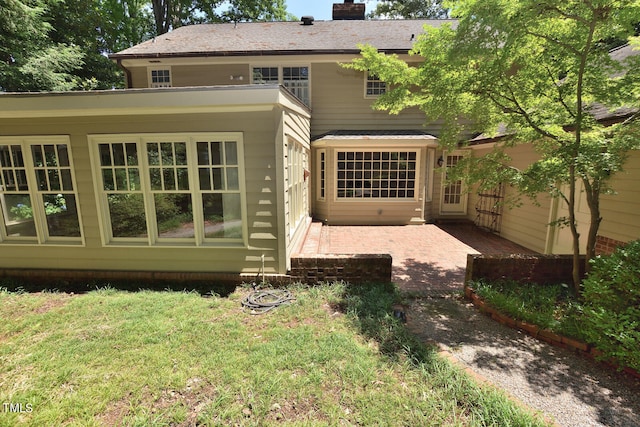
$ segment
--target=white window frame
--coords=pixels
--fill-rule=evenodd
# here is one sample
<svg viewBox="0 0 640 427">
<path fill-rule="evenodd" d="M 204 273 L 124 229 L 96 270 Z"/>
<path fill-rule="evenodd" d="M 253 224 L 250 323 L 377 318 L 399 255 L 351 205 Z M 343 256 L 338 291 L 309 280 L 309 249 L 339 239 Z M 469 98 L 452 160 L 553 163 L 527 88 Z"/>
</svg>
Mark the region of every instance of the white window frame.
<svg viewBox="0 0 640 427">
<path fill-rule="evenodd" d="M 388 88 L 387 84 L 376 76 L 375 76 L 368 71 L 366 71 L 364 77 L 364 97 L 367 99 L 374 99 L 387 92 Z"/>
<path fill-rule="evenodd" d="M 147 68 L 148 72 L 148 83 L 150 88 L 165 88 L 173 86 L 173 78 L 172 71 L 170 66 L 156 66 Z M 167 82 L 153 82 L 153 73 L 159 71 L 168 71 L 168 75 L 169 81 Z"/>
<path fill-rule="evenodd" d="M 286 87 L 307 106 L 311 106 L 311 100 L 312 96 L 311 91 L 311 68 L 310 64 L 293 63 L 289 64 L 286 63 L 277 65 L 271 64 L 255 64 L 251 65 L 251 84 L 279 84 Z M 284 79 L 284 68 L 307 68 L 307 88 L 306 86 L 307 99 L 303 96 L 298 96 L 296 89 L 292 89 L 291 90 Z M 257 68 L 277 68 L 277 81 L 273 80 L 263 81 L 263 82 L 255 80 L 254 71 Z M 304 80 L 294 80 L 297 81 L 306 81 Z"/>
<path fill-rule="evenodd" d="M 326 149 L 322 149 L 317 151 L 317 175 L 316 192 L 317 190 L 316 199 L 319 201 L 326 201 L 327 185 L 327 163 L 328 165 L 327 151 Z"/>
<path fill-rule="evenodd" d="M 443 165 L 441 169 L 442 178 L 441 176 L 440 215 L 467 215 L 467 209 L 468 196 L 466 184 L 463 180 L 459 180 L 452 189 L 452 184 L 447 184 L 447 170 L 451 166 L 453 158 L 459 159 L 464 158 L 470 155 L 469 150 L 456 150 L 449 152 L 443 152 Z M 447 192 L 451 190 L 455 191 L 448 196 L 452 196 L 460 198 L 456 204 L 446 200 L 447 196 Z"/>
<path fill-rule="evenodd" d="M 94 178 L 94 185 L 99 216 L 101 233 L 103 245 L 154 246 L 243 247 L 248 247 L 248 225 L 247 218 L 243 134 L 239 132 L 214 132 L 209 133 L 143 134 L 127 134 L 89 135 L 90 155 Z M 104 189 L 99 148 L 100 144 L 117 144 L 120 143 L 136 143 L 139 167 L 139 177 L 144 201 L 147 231 L 147 237 L 114 237 L 112 232 L 107 193 L 112 191 Z M 200 190 L 199 175 L 199 166 L 198 161 L 197 142 L 236 142 L 238 178 L 238 190 Z M 147 142 L 186 142 L 187 165 L 189 184 L 189 190 L 152 190 L 149 176 L 150 166 L 148 161 Z M 239 194 L 242 228 L 242 238 L 206 238 L 204 228 L 204 212 L 202 206 L 202 195 L 211 193 L 230 194 Z M 194 237 L 182 238 L 162 238 L 157 229 L 154 194 L 159 192 L 189 194 L 191 198 L 194 232 Z M 229 167 L 224 164 L 219 167 Z"/>
<path fill-rule="evenodd" d="M 292 235 L 306 215 L 307 209 L 307 197 L 305 173 L 307 159 L 309 154 L 308 150 L 300 143 L 291 138 L 288 138 L 287 145 L 287 193 L 289 209 L 289 227 Z"/>
<path fill-rule="evenodd" d="M 0 209 L 0 244 L 63 245 L 77 245 L 84 246 L 83 224 L 72 153 L 71 145 L 69 136 L 63 135 L 46 136 L 0 137 L 0 145 L 13 145 L 21 147 L 22 156 L 28 189 L 21 192 L 29 196 L 30 200 L 36 236 L 8 236 L 5 229 L 6 222 L 4 216 L 6 205 Z M 59 193 L 72 194 L 74 198 L 80 236 L 50 236 L 47 222 L 47 217 L 44 205 L 41 201 L 43 195 L 56 193 L 56 190 L 42 190 L 38 188 L 38 181 L 33 156 L 32 147 L 50 145 L 56 146 L 65 144 L 69 166 L 56 166 L 52 167 L 45 165 L 37 168 L 44 171 L 46 175 L 55 170 L 68 170 L 70 176 L 72 189 L 60 189 Z M 0 203 L 4 204 L 4 191 L 0 191 Z M 58 174 L 60 178 L 62 184 L 63 177 Z M 58 152 L 56 148 L 56 156 Z"/>
<path fill-rule="evenodd" d="M 396 201 L 401 202 L 414 201 L 419 199 L 421 191 L 419 187 L 420 182 L 421 164 L 421 149 L 414 147 L 397 147 L 389 148 L 345 149 L 339 149 L 334 151 L 335 155 L 334 163 L 334 196 L 336 201 L 341 202 L 356 202 L 361 201 L 365 202 L 380 201 Z M 412 180 L 414 185 L 412 189 L 398 187 L 394 188 L 390 187 L 385 188 L 381 187 L 376 191 L 414 191 L 412 196 L 391 196 L 373 196 L 369 197 L 359 196 L 340 196 L 340 190 L 339 186 L 341 180 L 360 180 L 373 179 L 373 171 L 378 171 L 372 167 L 371 172 L 372 178 L 366 178 L 366 174 L 367 170 L 364 164 L 361 169 L 354 168 L 351 170 L 346 168 L 342 171 L 339 167 L 339 162 L 393 162 L 393 159 L 384 159 L 382 153 L 389 153 L 391 158 L 391 153 L 415 153 L 415 159 L 406 159 L 415 162 L 414 169 L 406 169 L 414 173 L 414 178 L 395 178 L 396 183 Z M 358 157 L 356 153 L 380 153 L 380 159 L 349 159 L 349 153 L 354 153 L 354 157 Z M 348 178 L 347 172 L 354 172 L 354 178 Z M 355 177 L 356 172 L 362 172 L 362 177 Z M 345 172 L 345 178 L 340 178 L 340 172 Z M 345 160 L 340 159 L 342 153 L 345 153 Z M 398 168 L 393 171 L 398 173 L 402 171 Z M 390 184 L 393 178 L 389 178 L 388 181 Z"/>
</svg>

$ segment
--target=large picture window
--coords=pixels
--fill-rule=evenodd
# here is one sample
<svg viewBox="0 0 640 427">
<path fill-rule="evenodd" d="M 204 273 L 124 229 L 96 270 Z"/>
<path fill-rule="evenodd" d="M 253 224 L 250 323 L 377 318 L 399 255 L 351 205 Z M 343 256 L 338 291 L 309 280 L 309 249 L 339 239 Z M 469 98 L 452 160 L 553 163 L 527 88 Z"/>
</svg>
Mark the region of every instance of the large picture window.
<svg viewBox="0 0 640 427">
<path fill-rule="evenodd" d="M 244 241 L 243 201 L 242 141 L 241 134 L 138 135 L 97 137 L 91 138 L 95 145 L 94 154 L 99 164 L 101 181 L 99 188 L 106 242 L 126 242 L 138 242 L 147 244 L 179 243 L 200 245 L 208 243 L 239 243 Z"/>
<path fill-rule="evenodd" d="M 252 80 L 253 84 L 282 84 L 307 105 L 310 105 L 310 91 L 309 70 L 309 66 L 285 66 L 283 67 L 253 67 L 252 72 Z"/>
<path fill-rule="evenodd" d="M 377 198 L 403 199 L 416 197 L 416 188 L 417 151 L 337 151 L 337 197 L 354 199 Z"/>
<path fill-rule="evenodd" d="M 2 218 L 2 228 L 0 232 L 0 241 L 20 241 L 36 243 L 65 242 L 70 243 L 81 243 L 81 233 L 80 218 L 77 206 L 76 186 L 74 180 L 68 137 L 27 137 L 18 139 L 0 138 L 0 211 Z"/>
</svg>

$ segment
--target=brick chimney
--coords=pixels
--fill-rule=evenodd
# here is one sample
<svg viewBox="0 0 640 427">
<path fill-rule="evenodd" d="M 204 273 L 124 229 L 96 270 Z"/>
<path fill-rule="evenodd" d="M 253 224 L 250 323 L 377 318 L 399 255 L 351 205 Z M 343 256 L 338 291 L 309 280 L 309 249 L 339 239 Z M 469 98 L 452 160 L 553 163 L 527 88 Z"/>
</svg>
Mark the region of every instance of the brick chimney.
<svg viewBox="0 0 640 427">
<path fill-rule="evenodd" d="M 365 20 L 365 3 L 354 3 L 354 0 L 344 0 L 344 4 L 338 3 L 333 3 L 333 9 L 332 20 Z"/>
</svg>

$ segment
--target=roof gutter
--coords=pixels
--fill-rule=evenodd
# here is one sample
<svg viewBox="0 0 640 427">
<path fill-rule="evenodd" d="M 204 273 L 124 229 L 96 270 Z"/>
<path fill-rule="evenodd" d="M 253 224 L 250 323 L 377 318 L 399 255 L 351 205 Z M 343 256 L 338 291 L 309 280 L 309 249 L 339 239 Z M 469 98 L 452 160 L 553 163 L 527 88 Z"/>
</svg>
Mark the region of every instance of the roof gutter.
<svg viewBox="0 0 640 427">
<path fill-rule="evenodd" d="M 121 67 L 120 60 L 141 59 L 167 59 L 172 58 L 215 57 L 255 56 L 262 56 L 309 55 L 342 54 L 360 54 L 360 49 L 332 49 L 330 50 L 277 50 L 265 51 L 261 50 L 251 51 L 223 51 L 201 52 L 187 52 L 165 53 L 131 54 L 110 54 L 109 58 L 118 62 Z M 393 54 L 407 54 L 410 49 L 379 49 L 378 51 L 382 53 Z"/>
</svg>

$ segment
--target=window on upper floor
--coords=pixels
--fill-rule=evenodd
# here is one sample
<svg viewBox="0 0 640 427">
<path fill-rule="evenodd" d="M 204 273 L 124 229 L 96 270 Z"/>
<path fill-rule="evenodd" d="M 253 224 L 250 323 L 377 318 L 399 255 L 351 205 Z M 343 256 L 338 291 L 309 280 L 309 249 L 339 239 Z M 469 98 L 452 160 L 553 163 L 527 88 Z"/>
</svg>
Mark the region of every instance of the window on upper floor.
<svg viewBox="0 0 640 427">
<path fill-rule="evenodd" d="M 149 68 L 149 85 L 151 88 L 172 87 L 171 74 L 171 68 Z"/>
<path fill-rule="evenodd" d="M 279 67 L 253 67 L 252 72 L 252 79 L 253 84 L 282 84 L 307 105 L 310 105 L 310 91 L 309 66 L 281 66 Z"/>
<path fill-rule="evenodd" d="M 2 227 L 0 231 L 0 241 L 8 243 L 30 243 L 34 244 L 55 243 L 78 244 L 82 243 L 81 235 L 80 216 L 78 211 L 77 192 L 71 159 L 68 136 L 53 136 L 49 137 L 35 136 L 34 137 L 0 138 L 0 212 Z"/>
<path fill-rule="evenodd" d="M 385 82 L 380 80 L 377 76 L 369 72 L 367 72 L 365 76 L 365 97 L 369 98 L 373 98 L 386 93 L 387 86 Z"/>
<path fill-rule="evenodd" d="M 239 244 L 244 242 L 245 215 L 242 201 L 244 192 L 242 138 L 238 133 L 214 134 L 146 135 L 115 135 L 91 137 L 93 162 L 100 180 L 97 186 L 104 239 L 105 243 L 123 243 L 147 245 L 166 244 L 204 245 L 209 244 Z"/>
</svg>

